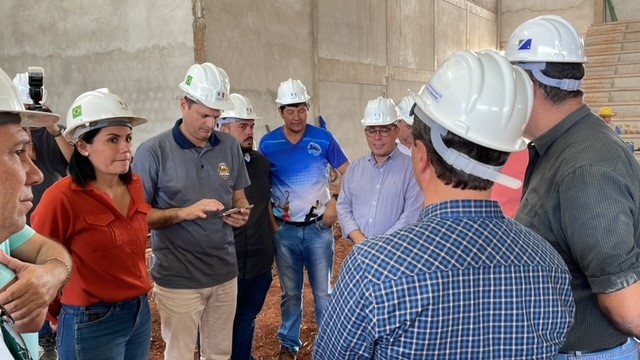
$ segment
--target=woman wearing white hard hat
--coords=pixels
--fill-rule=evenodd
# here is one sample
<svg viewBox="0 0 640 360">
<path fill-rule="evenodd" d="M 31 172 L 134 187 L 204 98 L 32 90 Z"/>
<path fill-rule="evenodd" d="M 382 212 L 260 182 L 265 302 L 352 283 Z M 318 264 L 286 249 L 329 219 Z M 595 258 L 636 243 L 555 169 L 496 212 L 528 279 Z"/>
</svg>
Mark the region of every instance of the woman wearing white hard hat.
<svg viewBox="0 0 640 360">
<path fill-rule="evenodd" d="M 58 322 L 58 334 L 59 354 L 61 359 L 94 358 L 123 359 L 146 359 L 149 355 L 151 332 L 150 310 L 146 294 L 152 287 L 147 271 L 145 252 L 148 232 L 147 217 L 151 207 L 145 202 L 141 178 L 131 172 L 132 148 L 132 127 L 146 122 L 146 119 L 133 115 L 126 102 L 105 88 L 81 94 L 74 102 L 67 116 L 67 129 L 64 135 L 76 145 L 70 160 L 69 175 L 51 187 L 44 195 L 32 218 L 33 228 L 62 243 L 72 255 L 74 265 L 69 281 L 60 298 L 61 310 L 57 314 L 51 306 L 49 314 L 50 319 Z"/>
</svg>

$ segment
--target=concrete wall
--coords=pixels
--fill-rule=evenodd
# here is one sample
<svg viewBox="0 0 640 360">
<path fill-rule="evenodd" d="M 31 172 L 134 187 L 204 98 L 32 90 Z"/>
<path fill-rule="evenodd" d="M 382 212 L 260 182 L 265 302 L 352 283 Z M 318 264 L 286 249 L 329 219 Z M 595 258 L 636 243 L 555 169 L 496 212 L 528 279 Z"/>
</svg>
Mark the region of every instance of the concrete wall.
<svg viewBox="0 0 640 360">
<path fill-rule="evenodd" d="M 105 86 L 125 99 L 135 113 L 148 117 L 150 122 L 135 129 L 134 140 L 137 144 L 148 137 L 169 127 L 179 115 L 177 96 L 180 92 L 177 86 L 193 59 L 192 4 L 187 0 L 160 0 L 150 1 L 128 0 L 70 0 L 58 2 L 47 2 L 32 0 L 5 0 L 0 2 L 0 23 L 4 24 L 0 36 L 0 66 L 12 77 L 18 72 L 25 72 L 28 66 L 42 66 L 45 70 L 45 87 L 48 91 L 47 104 L 65 118 L 67 110 L 75 98 L 83 92 Z"/>
<path fill-rule="evenodd" d="M 612 2 L 618 21 L 623 21 L 636 20 L 640 19 L 640 1 L 618 0 L 612 0 Z M 603 13 L 603 17 L 606 22 L 610 22 L 611 18 L 609 12 L 605 11 L 605 7 L 604 0 L 596 0 L 596 6 L 600 6 L 599 2 L 602 2 Z"/>
<path fill-rule="evenodd" d="M 49 2 L 6 0 L 0 3 L 0 19 L 5 25 L 0 37 L 0 64 L 11 76 L 31 65 L 43 66 L 46 72 L 45 84 L 50 94 L 48 104 L 55 110 L 65 114 L 73 99 L 84 91 L 100 87 L 109 87 L 128 101 L 135 112 L 148 117 L 151 123 L 136 129 L 135 144 L 170 127 L 179 115 L 177 86 L 189 65 L 194 62 L 194 45 L 204 45 L 204 58 L 225 69 L 230 76 L 232 90 L 248 96 L 263 119 L 257 127 L 257 141 L 266 131 L 264 124 L 273 129 L 281 124 L 274 101 L 279 83 L 290 77 L 303 80 L 312 97 L 311 123 L 317 123 L 317 116 L 322 114 L 350 157 L 354 159 L 368 152 L 360 121 L 367 101 L 378 96 L 386 96 L 398 101 L 410 91 L 417 91 L 428 80 L 436 66 L 452 53 L 464 49 L 497 48 L 500 0 L 276 0 L 265 2 L 246 0 L 201 0 L 204 11 L 204 44 L 194 44 L 192 0 L 109 0 Z"/>
<path fill-rule="evenodd" d="M 258 115 L 265 117 L 256 128 L 256 138 L 261 138 L 266 131 L 264 124 L 273 129 L 282 124 L 274 102 L 279 83 L 291 77 L 302 80 L 312 96 L 310 123 L 317 124 L 317 115 L 322 115 L 351 158 L 356 158 L 368 152 L 360 121 L 367 101 L 378 96 L 393 97 L 397 102 L 411 90 L 416 92 L 428 80 L 435 67 L 454 51 L 465 49 L 497 48 L 497 0 L 470 1 L 464 0 L 439 0 L 433 1 L 411 0 L 322 0 L 257 2 L 248 0 L 224 1 L 204 0 L 206 31 L 206 59 L 224 68 L 230 76 L 232 92 L 239 92 L 251 98 Z"/>
</svg>

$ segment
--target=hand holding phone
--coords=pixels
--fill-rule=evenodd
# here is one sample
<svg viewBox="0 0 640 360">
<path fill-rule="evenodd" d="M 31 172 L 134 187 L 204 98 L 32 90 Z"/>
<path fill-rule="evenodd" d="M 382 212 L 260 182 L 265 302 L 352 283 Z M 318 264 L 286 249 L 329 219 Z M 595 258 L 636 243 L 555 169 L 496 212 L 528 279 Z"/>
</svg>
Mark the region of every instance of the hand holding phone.
<svg viewBox="0 0 640 360">
<path fill-rule="evenodd" d="M 243 209 L 251 209 L 255 205 L 251 204 L 246 207 L 234 208 L 233 208 L 223 212 L 223 213 L 218 214 L 217 217 L 221 217 L 229 215 L 240 211 Z"/>
</svg>

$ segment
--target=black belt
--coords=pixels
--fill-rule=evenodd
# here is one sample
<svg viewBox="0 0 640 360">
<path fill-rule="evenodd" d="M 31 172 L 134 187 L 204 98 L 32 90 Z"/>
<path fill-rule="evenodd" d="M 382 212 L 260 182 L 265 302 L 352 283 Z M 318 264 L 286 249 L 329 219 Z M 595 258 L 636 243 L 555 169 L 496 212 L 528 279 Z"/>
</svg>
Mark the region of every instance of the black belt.
<svg viewBox="0 0 640 360">
<path fill-rule="evenodd" d="M 291 225 L 297 227 L 302 227 L 314 224 L 322 220 L 323 216 L 324 215 L 319 215 L 321 216 L 316 217 L 311 220 L 302 222 L 295 222 L 287 221 L 281 218 L 277 217 L 275 217 L 277 220 L 287 225 Z"/>
</svg>

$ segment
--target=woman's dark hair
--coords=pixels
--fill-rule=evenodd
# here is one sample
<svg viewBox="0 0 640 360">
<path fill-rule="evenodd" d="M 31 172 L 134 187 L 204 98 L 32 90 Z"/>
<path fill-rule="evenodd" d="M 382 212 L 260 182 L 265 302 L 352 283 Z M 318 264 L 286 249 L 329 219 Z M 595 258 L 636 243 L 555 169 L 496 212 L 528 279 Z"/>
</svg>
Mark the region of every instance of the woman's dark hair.
<svg viewBox="0 0 640 360">
<path fill-rule="evenodd" d="M 414 142 L 421 141 L 425 146 L 430 162 L 435 170 L 435 175 L 447 185 L 464 190 L 488 190 L 493 186 L 493 182 L 464 172 L 455 168 L 446 162 L 437 152 L 432 144 L 431 135 L 431 128 L 426 125 L 416 114 L 412 130 L 414 138 Z M 491 149 L 467 140 L 449 131 L 442 138 L 445 145 L 450 148 L 467 155 L 471 158 L 485 164 L 496 166 L 501 166 L 505 164 L 509 156 L 509 153 Z"/>
<path fill-rule="evenodd" d="M 90 182 L 96 180 L 96 176 L 95 169 L 89 158 L 81 154 L 75 146 L 69 164 L 69 173 L 74 183 L 77 184 L 83 188 L 87 188 Z M 102 128 L 91 130 L 85 133 L 80 137 L 79 141 L 81 140 L 88 144 L 92 144 L 95 138 Z M 130 166 L 127 172 L 118 176 L 121 181 L 127 186 L 132 180 L 132 170 Z"/>
</svg>

